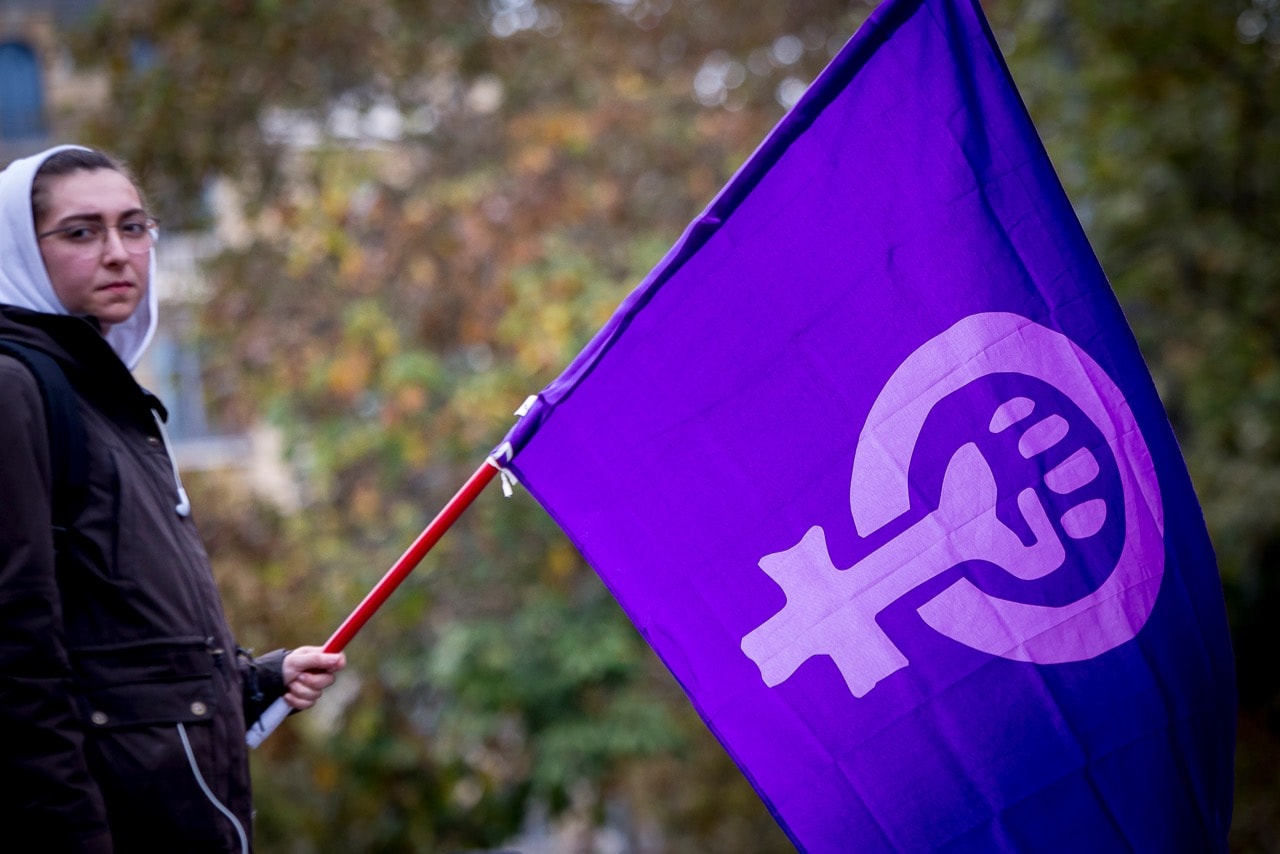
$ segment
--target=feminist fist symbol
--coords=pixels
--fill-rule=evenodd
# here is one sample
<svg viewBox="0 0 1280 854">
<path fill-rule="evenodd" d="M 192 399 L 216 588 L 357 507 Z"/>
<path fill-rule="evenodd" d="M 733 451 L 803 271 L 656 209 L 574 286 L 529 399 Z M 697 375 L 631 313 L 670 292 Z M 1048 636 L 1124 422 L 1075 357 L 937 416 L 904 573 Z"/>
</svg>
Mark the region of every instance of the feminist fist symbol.
<svg viewBox="0 0 1280 854">
<path fill-rule="evenodd" d="M 932 629 L 968 646 L 1007 659 L 1046 664 L 1088 660 L 1132 639 L 1148 619 L 1162 578 L 1164 562 L 1162 506 L 1151 457 L 1124 396 L 1091 357 L 1063 335 L 1015 314 L 989 313 L 970 316 L 919 348 L 893 374 L 871 409 L 855 454 L 851 492 L 854 523 L 863 538 L 909 510 L 908 465 L 927 415 L 942 398 L 976 380 L 994 373 L 1020 373 L 1056 386 L 1095 423 L 1116 461 L 1122 486 L 1125 540 L 1113 571 L 1095 591 L 1065 606 L 1049 607 L 996 598 L 961 578 L 917 610 Z M 1018 507 L 1035 540 L 1027 546 L 996 517 L 997 489 L 990 467 L 975 444 L 959 448 L 946 467 L 938 508 L 846 571 L 837 569 L 828 557 L 823 530 L 814 525 L 794 548 L 761 558 L 760 565 L 785 591 L 788 601 L 782 610 L 743 638 L 742 649 L 759 667 L 767 686 L 779 685 L 812 655 L 830 655 L 854 697 L 864 697 L 879 681 L 910 663 L 876 622 L 876 616 L 892 602 L 947 569 L 970 560 L 985 560 L 1026 581 L 1041 578 L 1063 566 L 1063 544 L 1033 488 L 1018 494 Z M 1044 477 L 1057 493 L 1079 489 L 1097 474 L 1097 460 L 1080 451 Z M 1067 536 L 1083 539 L 1097 532 L 1106 518 L 1106 503 L 1095 499 L 1073 507 L 1058 520 Z M 1029 458 L 1062 438 L 1061 426 L 1050 417 L 1025 428 L 1019 448 Z M 990 423 L 992 431 L 1007 429 L 1029 417 L 1035 404 L 1018 397 L 1001 406 Z"/>
</svg>

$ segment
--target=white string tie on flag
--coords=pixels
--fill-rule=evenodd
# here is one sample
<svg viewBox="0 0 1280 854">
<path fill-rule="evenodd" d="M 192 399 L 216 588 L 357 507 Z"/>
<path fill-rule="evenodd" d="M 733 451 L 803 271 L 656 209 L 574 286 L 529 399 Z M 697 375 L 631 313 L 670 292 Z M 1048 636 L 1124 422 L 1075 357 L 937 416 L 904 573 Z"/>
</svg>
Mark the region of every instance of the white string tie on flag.
<svg viewBox="0 0 1280 854">
<path fill-rule="evenodd" d="M 514 494 L 514 487 L 519 485 L 519 481 L 513 473 L 503 466 L 503 462 L 509 463 L 512 459 L 514 452 L 513 447 L 510 442 L 505 442 L 487 458 L 487 463 L 497 469 L 502 486 L 504 497 L 511 498 Z M 537 396 L 531 396 L 525 403 L 529 404 Z"/>
<path fill-rule="evenodd" d="M 504 463 L 510 463 L 514 455 L 514 448 L 510 442 L 504 442 L 486 461 L 497 469 L 501 481 L 504 497 L 509 498 L 513 497 L 515 486 L 519 485 L 519 481 L 513 473 L 504 467 Z M 523 417 L 532 409 L 538 398 L 538 394 L 530 394 L 515 411 L 514 416 Z"/>
<path fill-rule="evenodd" d="M 522 417 L 528 413 L 536 402 L 539 395 L 534 394 L 527 397 L 514 413 L 518 417 Z"/>
</svg>

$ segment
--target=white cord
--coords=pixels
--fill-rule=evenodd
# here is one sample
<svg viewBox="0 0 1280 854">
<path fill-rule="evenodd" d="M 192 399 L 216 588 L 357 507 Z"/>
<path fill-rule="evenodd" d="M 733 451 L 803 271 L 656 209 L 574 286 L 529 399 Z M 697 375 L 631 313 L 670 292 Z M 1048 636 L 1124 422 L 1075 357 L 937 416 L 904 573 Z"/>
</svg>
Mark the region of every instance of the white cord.
<svg viewBox="0 0 1280 854">
<path fill-rule="evenodd" d="M 242 854 L 248 854 L 249 849 L 247 836 L 243 827 L 234 814 L 218 800 L 207 785 L 200 771 L 186 733 L 184 723 L 178 722 L 177 728 L 194 776 L 204 794 L 217 809 L 233 824 L 240 840 Z"/>
<path fill-rule="evenodd" d="M 175 508 L 178 515 L 185 518 L 191 514 L 191 505 L 182 483 L 174 454 L 168 436 L 158 412 L 153 409 L 152 414 L 158 429 L 170 462 L 179 501 Z"/>
</svg>

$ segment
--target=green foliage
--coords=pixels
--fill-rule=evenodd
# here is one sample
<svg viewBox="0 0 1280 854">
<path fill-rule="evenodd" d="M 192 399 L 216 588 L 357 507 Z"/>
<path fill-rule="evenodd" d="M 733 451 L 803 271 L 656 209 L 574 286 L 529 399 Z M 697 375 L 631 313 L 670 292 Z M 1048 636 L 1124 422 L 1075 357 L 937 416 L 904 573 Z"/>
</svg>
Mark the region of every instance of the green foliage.
<svg viewBox="0 0 1280 854">
<path fill-rule="evenodd" d="M 507 733 L 504 764 L 521 766 L 534 794 L 557 808 L 567 805 L 572 787 L 581 781 L 605 778 L 618 755 L 646 756 L 673 749 L 679 744 L 669 712 L 639 689 L 650 655 L 632 630 L 613 613 L 615 606 L 606 601 L 570 602 L 552 592 L 536 592 L 512 619 L 487 619 L 455 624 L 444 631 L 430 657 L 429 672 L 433 680 L 460 702 L 442 713 L 437 752 L 464 756 L 481 747 L 494 733 Z M 529 754 L 524 762 L 513 761 L 521 754 Z"/>
<path fill-rule="evenodd" d="M 202 520 L 236 626 L 249 644 L 317 642 L 361 597 L 507 429 L 513 408 L 557 374 L 782 115 L 777 95 L 811 79 L 875 4 L 826 0 L 765 4 L 623 0 L 607 3 L 213 0 L 140 0 L 107 5 L 77 46 L 78 61 L 108 73 L 112 92 L 89 134 L 134 163 L 167 225 L 207 224 L 228 198 L 243 218 L 218 221 L 228 249 L 209 266 L 213 295 L 202 316 L 213 402 L 227 419 L 247 426 L 265 417 L 281 429 L 308 491 L 304 512 L 285 516 L 211 479 L 198 484 Z M 255 757 L 261 851 L 433 851 L 501 844 L 538 808 L 591 822 L 605 814 L 668 851 L 786 851 L 786 841 L 662 668 L 561 534 L 529 499 L 485 495 L 350 648 L 349 692 L 290 722 Z M 1033 116 L 1147 355 L 1192 471 L 1220 557 L 1236 637 L 1243 704 L 1238 850 L 1263 850 L 1277 832 L 1275 756 L 1280 724 L 1280 673 L 1259 650 L 1275 649 L 1280 549 L 1280 405 L 1280 14 L 1270 0 L 1118 2 L 1030 0 L 987 8 Z"/>
</svg>

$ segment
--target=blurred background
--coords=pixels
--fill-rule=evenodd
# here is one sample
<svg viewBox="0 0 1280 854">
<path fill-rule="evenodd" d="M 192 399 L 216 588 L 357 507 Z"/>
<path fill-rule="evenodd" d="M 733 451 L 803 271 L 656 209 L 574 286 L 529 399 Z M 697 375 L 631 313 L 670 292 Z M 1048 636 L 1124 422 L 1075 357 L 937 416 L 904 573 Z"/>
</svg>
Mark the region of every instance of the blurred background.
<svg viewBox="0 0 1280 854">
<path fill-rule="evenodd" d="M 240 643 L 262 649 L 323 641 L 511 426 L 513 409 L 556 375 L 682 232 L 877 4 L 860 0 L 795 0 L 747 5 L 731 0 L 133 0 L 0 0 L 0 163 L 62 141 L 102 145 L 133 164 L 162 223 L 162 331 L 140 372 L 171 406 L 178 451 Z M 781 831 L 589 568 L 532 499 L 491 488 L 348 650 L 351 666 L 318 709 L 290 721 L 254 755 L 260 852 L 770 852 L 791 850 Z M 1280 0 L 989 0 L 984 5 L 1023 96 L 1138 337 L 1185 453 L 1217 550 L 1238 665 L 1240 708 L 1233 852 L 1280 852 L 1280 248 Z"/>
</svg>

